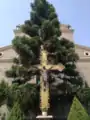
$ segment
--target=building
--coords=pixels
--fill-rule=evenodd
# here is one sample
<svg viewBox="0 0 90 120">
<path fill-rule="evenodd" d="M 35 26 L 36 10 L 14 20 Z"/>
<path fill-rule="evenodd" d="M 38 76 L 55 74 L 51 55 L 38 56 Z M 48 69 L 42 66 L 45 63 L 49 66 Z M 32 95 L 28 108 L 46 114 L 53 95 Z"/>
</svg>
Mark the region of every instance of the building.
<svg viewBox="0 0 90 120">
<path fill-rule="evenodd" d="M 90 48 L 88 47 L 76 44 L 75 43 L 75 48 L 76 52 L 79 56 L 80 58 L 78 62 L 77 63 L 77 67 L 84 79 L 84 81 L 85 79 L 90 87 L 90 82 L 89 78 L 90 72 Z M 11 83 L 10 77 L 9 80 L 7 77 L 6 79 L 5 72 L 5 71 L 11 67 L 13 63 L 12 64 L 12 59 L 17 56 L 16 52 L 13 50 L 12 45 L 7 45 L 9 46 L 1 47 L 0 50 L 0 80 L 4 80 L 3 79 L 9 83 L 10 85 Z M 60 28 L 61 28 L 62 34 L 61 38 L 62 37 L 67 38 L 69 40 L 74 42 L 73 35 L 74 31 L 70 26 L 62 24 Z M 15 36 L 23 36 L 26 34 L 22 33 L 21 34 L 20 28 L 18 28 L 14 30 Z"/>
</svg>

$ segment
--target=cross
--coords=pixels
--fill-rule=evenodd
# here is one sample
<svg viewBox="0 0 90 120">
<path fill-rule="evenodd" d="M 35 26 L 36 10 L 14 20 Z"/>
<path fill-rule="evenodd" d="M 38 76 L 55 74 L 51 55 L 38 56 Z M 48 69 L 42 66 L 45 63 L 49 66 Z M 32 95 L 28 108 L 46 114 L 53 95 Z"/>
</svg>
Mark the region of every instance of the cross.
<svg viewBox="0 0 90 120">
<path fill-rule="evenodd" d="M 56 65 L 48 64 L 48 62 L 47 58 L 48 52 L 43 48 L 45 47 L 41 46 L 40 55 L 40 65 L 37 65 L 37 66 L 40 70 L 41 71 L 40 82 L 40 90 L 41 104 L 41 108 L 43 112 L 44 110 L 47 111 L 49 107 L 49 102 L 48 104 L 49 100 L 48 102 L 49 98 L 49 84 L 47 79 L 48 77 L 47 71 L 50 70 L 55 70 L 62 71 L 65 67 L 61 64 Z"/>
</svg>

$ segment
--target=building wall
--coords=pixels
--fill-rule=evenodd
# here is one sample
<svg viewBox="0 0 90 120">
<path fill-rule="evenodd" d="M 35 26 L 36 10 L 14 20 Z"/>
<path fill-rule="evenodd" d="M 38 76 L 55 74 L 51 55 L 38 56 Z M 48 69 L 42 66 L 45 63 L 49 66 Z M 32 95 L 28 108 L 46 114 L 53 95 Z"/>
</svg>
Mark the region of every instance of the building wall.
<svg viewBox="0 0 90 120">
<path fill-rule="evenodd" d="M 75 49 L 77 54 L 78 54 L 80 59 L 77 63 L 77 65 L 76 63 L 77 67 L 78 71 L 82 74 L 81 75 L 86 82 L 87 80 L 87 82 L 90 87 L 90 76 L 89 78 L 90 74 L 90 48 L 81 46 L 80 45 L 76 45 L 76 49 Z"/>
<path fill-rule="evenodd" d="M 73 34 L 74 30 L 72 28 L 68 28 L 68 25 L 65 25 L 63 23 L 60 27 L 61 33 L 62 31 L 61 37 L 65 38 L 70 41 L 73 42 L 74 42 Z"/>
<path fill-rule="evenodd" d="M 5 59 L 9 60 L 7 59 L 11 59 L 17 56 L 17 55 L 14 50 L 11 49 L 13 48 L 0 52 L 2 53 L 2 55 L 0 58 L 0 61 Z"/>
<path fill-rule="evenodd" d="M 90 60 L 88 61 L 81 61 L 77 62 L 77 66 L 78 70 L 81 74 L 81 75 L 83 78 L 83 80 L 87 81 L 87 83 L 90 87 Z"/>
<path fill-rule="evenodd" d="M 77 63 L 76 66 L 77 64 L 77 68 L 80 72 L 84 79 L 85 80 L 86 80 L 90 87 L 90 82 L 89 78 L 90 72 L 90 48 L 79 45 L 76 45 L 75 48 L 77 54 L 79 55 L 80 59 Z M 7 47 L 0 48 L 0 53 L 2 53 L 2 56 L 0 56 L 0 80 L 4 79 L 3 78 L 10 83 L 10 80 L 7 80 L 9 79 L 5 77 L 5 71 L 11 67 L 12 65 L 11 59 L 12 59 L 17 56 L 17 55 L 11 46 L 5 46 Z M 62 25 L 61 28 L 62 33 L 62 37 L 66 38 L 71 41 L 74 42 L 73 37 L 73 30 L 66 25 Z M 19 33 L 18 35 L 18 30 L 15 31 L 14 29 L 15 35 L 15 36 L 19 36 L 20 33 L 22 37 L 23 36 L 22 32 L 21 34 L 19 29 Z M 88 53 L 88 55 L 85 54 Z"/>
<path fill-rule="evenodd" d="M 13 48 L 8 46 L 8 49 L 6 46 L 3 50 L 3 47 L 0 51 L 1 54 L 2 52 L 2 55 L 0 57 L 0 81 L 4 80 L 10 84 L 12 83 L 12 78 L 7 78 L 5 74 L 5 73 L 7 70 L 11 70 L 10 69 L 13 64 L 12 59 L 15 57 L 17 57 L 17 55 Z M 32 78 L 33 79 L 28 82 L 30 83 L 36 83 L 36 79 L 35 78 L 36 77 Z M 5 50 L 5 48 L 6 48 L 6 49 Z"/>
<path fill-rule="evenodd" d="M 90 48 L 88 47 L 83 46 L 79 45 L 76 44 L 75 46 L 75 50 L 78 55 L 79 55 L 80 59 L 83 59 L 81 58 L 86 59 L 90 58 Z"/>
<path fill-rule="evenodd" d="M 78 54 L 80 58 L 80 59 L 77 63 L 77 67 L 83 77 L 88 83 L 90 86 L 89 74 L 90 76 L 90 56 L 85 55 L 85 52 L 88 52 L 89 54 L 90 50 L 88 49 L 83 48 L 83 49 L 79 47 L 76 46 L 76 51 Z M 0 57 L 0 80 L 5 79 L 5 81 L 9 82 L 10 83 L 11 82 L 9 78 L 6 78 L 5 73 L 5 71 L 9 69 L 12 65 L 12 59 L 17 56 L 17 55 L 13 49 L 11 47 L 10 49 L 2 51 L 3 55 L 2 53 L 2 57 Z"/>
<path fill-rule="evenodd" d="M 4 80 L 10 84 L 11 84 L 11 79 L 6 77 L 5 75 L 5 71 L 9 69 L 12 65 L 12 63 L 5 62 L 1 63 L 3 62 L 0 62 L 0 81 Z"/>
</svg>

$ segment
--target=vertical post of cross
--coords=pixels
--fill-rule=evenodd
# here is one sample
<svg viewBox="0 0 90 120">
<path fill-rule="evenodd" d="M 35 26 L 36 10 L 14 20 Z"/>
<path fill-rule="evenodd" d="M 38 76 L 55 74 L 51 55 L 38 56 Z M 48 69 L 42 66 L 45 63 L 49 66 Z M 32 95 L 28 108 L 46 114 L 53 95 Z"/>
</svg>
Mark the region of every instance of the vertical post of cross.
<svg viewBox="0 0 90 120">
<path fill-rule="evenodd" d="M 50 70 L 56 70 L 61 71 L 65 68 L 64 67 L 62 64 L 56 65 L 48 64 L 47 55 L 47 51 L 43 48 L 45 47 L 41 46 L 40 55 L 40 65 L 39 66 L 41 69 L 40 84 L 40 106 L 42 113 L 42 115 L 36 117 L 37 119 L 41 119 L 46 120 L 47 119 L 51 119 L 54 117 L 52 115 L 48 115 L 48 108 L 50 107 L 49 100 L 49 89 L 48 76 L 47 72 L 48 73 L 47 71 Z"/>
</svg>

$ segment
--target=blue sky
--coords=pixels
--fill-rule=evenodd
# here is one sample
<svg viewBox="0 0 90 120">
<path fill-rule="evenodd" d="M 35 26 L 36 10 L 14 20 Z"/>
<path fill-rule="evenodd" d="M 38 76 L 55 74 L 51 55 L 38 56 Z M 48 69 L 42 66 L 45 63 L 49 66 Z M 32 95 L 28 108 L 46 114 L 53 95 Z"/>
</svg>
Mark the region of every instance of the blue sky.
<svg viewBox="0 0 90 120">
<path fill-rule="evenodd" d="M 90 0 L 48 0 L 49 2 L 53 4 L 56 9 L 57 15 L 58 13 L 59 20 L 62 22 L 60 23 L 70 24 L 75 30 L 74 35 L 74 39 L 76 43 L 88 46 L 90 46 Z M 10 44 L 11 44 L 11 40 L 12 40 L 14 36 L 13 29 L 17 26 L 15 25 L 21 24 L 27 19 L 29 18 L 30 4 L 28 3 L 34 0 L 0 0 L 0 46 L 4 46 Z"/>
</svg>

